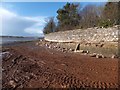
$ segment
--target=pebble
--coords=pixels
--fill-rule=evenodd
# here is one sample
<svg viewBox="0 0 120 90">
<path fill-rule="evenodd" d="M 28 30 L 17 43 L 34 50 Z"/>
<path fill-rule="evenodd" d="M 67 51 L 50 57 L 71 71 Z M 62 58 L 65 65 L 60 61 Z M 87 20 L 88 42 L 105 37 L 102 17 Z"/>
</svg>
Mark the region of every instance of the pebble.
<svg viewBox="0 0 120 90">
<path fill-rule="evenodd" d="M 87 53 L 84 53 L 84 55 L 87 55 Z"/>
<path fill-rule="evenodd" d="M 49 44 L 48 48 L 52 48 L 51 44 L 50 46 Z"/>
<path fill-rule="evenodd" d="M 113 59 L 118 57 L 116 55 L 112 55 L 111 59 L 112 58 Z"/>
<path fill-rule="evenodd" d="M 102 58 L 106 58 L 103 54 L 102 57 Z"/>
<path fill-rule="evenodd" d="M 4 72 L 6 70 L 2 68 L 2 72 Z"/>
<path fill-rule="evenodd" d="M 36 43 L 36 45 L 39 45 L 39 43 Z"/>
<path fill-rule="evenodd" d="M 97 54 L 95 53 L 89 55 L 92 57 L 96 57 Z"/>
<path fill-rule="evenodd" d="M 75 50 L 74 52 L 84 53 L 85 55 L 89 53 L 89 51 L 81 50 Z"/>
<path fill-rule="evenodd" d="M 84 50 L 79 50 L 80 53 L 84 53 Z"/>
<path fill-rule="evenodd" d="M 9 85 L 13 87 L 14 88 L 15 88 L 17 84 L 16 84 L 14 80 L 10 80 L 9 83 Z"/>
<path fill-rule="evenodd" d="M 97 58 L 102 58 L 102 55 L 101 54 L 97 54 L 96 57 Z"/>
<path fill-rule="evenodd" d="M 41 38 L 40 41 L 43 41 Z"/>
<path fill-rule="evenodd" d="M 73 51 L 75 50 L 70 48 L 69 51 Z"/>
<path fill-rule="evenodd" d="M 90 51 L 86 51 L 84 52 L 88 54 L 89 52 Z"/>
<path fill-rule="evenodd" d="M 69 50 L 72 51 L 71 47 Z"/>
</svg>

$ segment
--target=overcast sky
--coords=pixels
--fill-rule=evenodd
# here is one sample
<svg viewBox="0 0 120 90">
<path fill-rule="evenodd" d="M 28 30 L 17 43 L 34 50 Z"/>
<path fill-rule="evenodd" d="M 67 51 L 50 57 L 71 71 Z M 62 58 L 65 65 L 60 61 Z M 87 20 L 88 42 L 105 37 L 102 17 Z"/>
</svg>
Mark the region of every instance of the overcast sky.
<svg viewBox="0 0 120 90">
<path fill-rule="evenodd" d="M 45 3 L 39 2 L 17 2 L 19 3 L 15 2 L 10 2 L 8 3 L 2 3 L 2 6 L 0 8 L 0 21 L 3 21 L 1 22 L 0 23 L 0 28 L 2 28 L 2 30 L 0 30 L 0 35 L 18 36 L 38 36 L 43 35 L 43 28 L 46 22 L 45 23 L 46 18 L 51 17 L 51 16 L 56 17 L 57 13 L 56 12 L 58 9 L 63 7 L 66 3 L 67 2 L 43 2 Z M 86 3 L 82 3 L 81 6 L 84 6 L 90 4 L 101 5 L 104 3 L 97 3 L 91 2 L 93 3 L 88 2 L 90 3 L 84 2 Z"/>
</svg>

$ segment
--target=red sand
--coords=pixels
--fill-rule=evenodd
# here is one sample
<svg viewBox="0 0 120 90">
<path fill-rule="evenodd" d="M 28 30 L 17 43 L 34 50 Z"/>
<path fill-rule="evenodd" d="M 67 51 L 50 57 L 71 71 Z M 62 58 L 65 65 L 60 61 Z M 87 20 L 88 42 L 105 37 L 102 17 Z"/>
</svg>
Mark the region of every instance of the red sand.
<svg viewBox="0 0 120 90">
<path fill-rule="evenodd" d="M 49 49 L 45 47 L 40 47 L 35 45 L 35 42 L 29 42 L 25 43 L 22 43 L 18 45 L 10 46 L 3 48 L 3 51 L 8 51 L 11 53 L 9 54 L 4 55 L 2 63 L 3 65 L 3 81 L 2 79 L 3 88 L 11 88 L 9 87 L 16 88 L 64 88 L 69 88 L 71 87 L 76 88 L 74 87 L 83 88 L 117 88 L 118 86 L 118 59 L 104 58 L 98 58 L 90 57 L 86 55 L 81 55 L 77 53 L 64 53 L 60 51 Z"/>
</svg>

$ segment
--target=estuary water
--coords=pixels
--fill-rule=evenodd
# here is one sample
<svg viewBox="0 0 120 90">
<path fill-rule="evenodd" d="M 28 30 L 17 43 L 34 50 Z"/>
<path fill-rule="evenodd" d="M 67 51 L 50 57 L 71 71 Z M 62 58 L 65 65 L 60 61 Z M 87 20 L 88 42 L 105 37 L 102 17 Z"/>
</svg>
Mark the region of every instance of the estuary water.
<svg viewBox="0 0 120 90">
<path fill-rule="evenodd" d="M 0 44 L 3 45 L 1 44 L 6 44 L 15 42 L 28 41 L 38 40 L 40 38 L 36 37 L 0 37 Z"/>
</svg>

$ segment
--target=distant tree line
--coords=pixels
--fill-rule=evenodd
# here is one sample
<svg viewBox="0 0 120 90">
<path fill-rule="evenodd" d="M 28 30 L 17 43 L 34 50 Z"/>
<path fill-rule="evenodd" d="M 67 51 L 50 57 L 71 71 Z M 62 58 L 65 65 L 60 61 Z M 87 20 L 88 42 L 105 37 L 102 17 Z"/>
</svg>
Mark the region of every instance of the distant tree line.
<svg viewBox="0 0 120 90">
<path fill-rule="evenodd" d="M 52 32 L 61 31 L 76 29 L 82 28 L 99 27 L 111 27 L 111 26 L 120 24 L 120 20 L 119 16 L 120 18 L 119 5 L 120 3 L 116 2 L 108 2 L 104 5 L 106 6 L 104 6 L 88 5 L 83 8 L 81 8 L 79 4 L 70 3 L 66 3 L 66 5 L 61 8 L 57 10 L 57 22 L 55 22 L 54 17 L 49 18 L 46 22 L 46 24 L 44 28 L 44 33 L 47 34 Z"/>
</svg>

